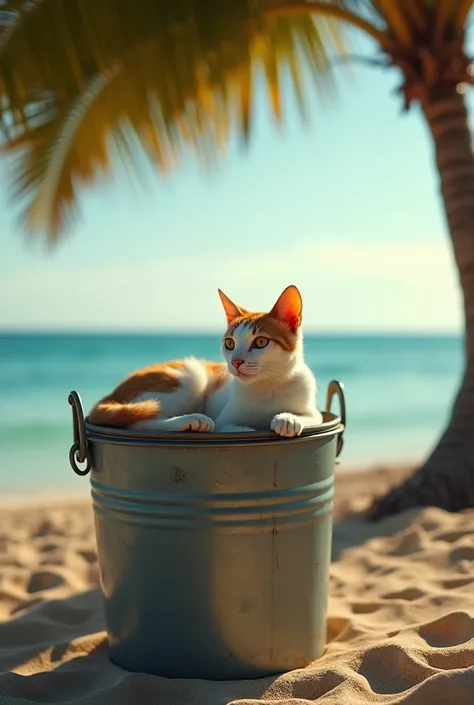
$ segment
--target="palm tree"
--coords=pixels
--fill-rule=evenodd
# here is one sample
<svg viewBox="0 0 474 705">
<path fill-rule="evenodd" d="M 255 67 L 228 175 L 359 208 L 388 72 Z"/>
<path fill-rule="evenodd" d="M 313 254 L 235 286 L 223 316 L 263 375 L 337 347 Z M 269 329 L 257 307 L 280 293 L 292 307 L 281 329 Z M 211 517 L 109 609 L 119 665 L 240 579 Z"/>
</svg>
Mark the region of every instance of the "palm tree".
<svg viewBox="0 0 474 705">
<path fill-rule="evenodd" d="M 216 145 L 225 143 L 228 127 L 236 121 L 245 139 L 250 133 L 253 76 L 257 65 L 264 69 L 274 114 L 281 119 L 280 77 L 282 65 L 288 65 L 302 108 L 301 58 L 313 69 L 319 79 L 327 77 L 328 55 L 335 47 L 343 49 L 341 29 L 352 26 L 377 41 L 381 66 L 398 67 L 404 78 L 399 90 L 406 110 L 417 102 L 432 136 L 446 218 L 463 294 L 466 326 L 464 375 L 445 431 L 424 465 L 408 480 L 375 503 L 370 514 L 375 519 L 411 506 L 433 504 L 453 511 L 474 505 L 474 346 L 474 162 L 464 92 L 473 79 L 465 46 L 466 25 L 474 0 L 327 0 L 321 2 L 286 0 L 142 0 L 133 4 L 120 0 L 4 0 L 0 14 L 0 124 L 6 150 L 14 160 L 16 195 L 26 199 L 25 224 L 31 232 L 45 231 L 54 244 L 75 208 L 77 187 L 110 170 L 112 146 L 131 164 L 134 142 L 138 142 L 161 171 L 172 167 L 186 143 L 208 159 Z"/>
</svg>

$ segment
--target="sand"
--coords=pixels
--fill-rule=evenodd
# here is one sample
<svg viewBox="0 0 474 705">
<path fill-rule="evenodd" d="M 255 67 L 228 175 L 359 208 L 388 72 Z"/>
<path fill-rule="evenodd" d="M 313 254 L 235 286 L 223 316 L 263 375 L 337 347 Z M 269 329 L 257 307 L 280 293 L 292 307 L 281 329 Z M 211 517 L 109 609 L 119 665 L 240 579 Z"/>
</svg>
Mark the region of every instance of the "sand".
<svg viewBox="0 0 474 705">
<path fill-rule="evenodd" d="M 316 701 L 329 705 L 360 705 L 368 703 L 455 705 L 474 704 L 474 510 L 452 515 L 433 508 L 414 510 L 374 525 L 358 514 L 374 496 L 408 472 L 408 468 L 378 468 L 370 473 L 338 470 L 336 518 L 331 572 L 327 650 L 322 658 L 304 669 L 273 678 L 241 682 L 220 682 L 169 680 L 143 674 L 128 673 L 108 661 L 91 511 L 89 500 L 2 502 L 0 520 L 0 705 L 44 703 L 203 705 L 264 702 L 297 705 Z"/>
</svg>

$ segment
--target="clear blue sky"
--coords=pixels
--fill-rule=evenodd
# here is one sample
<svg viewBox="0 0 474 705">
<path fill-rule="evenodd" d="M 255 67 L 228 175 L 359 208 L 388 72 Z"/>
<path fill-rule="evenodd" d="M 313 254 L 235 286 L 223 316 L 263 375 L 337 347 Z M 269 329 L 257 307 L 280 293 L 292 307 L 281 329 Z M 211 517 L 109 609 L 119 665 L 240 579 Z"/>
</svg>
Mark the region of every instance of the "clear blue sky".
<svg viewBox="0 0 474 705">
<path fill-rule="evenodd" d="M 314 91 L 308 126 L 302 126 L 289 92 L 287 118 L 281 133 L 274 126 L 263 94 L 258 97 L 252 147 L 247 153 L 234 142 L 213 173 L 207 174 L 190 158 L 166 181 L 150 172 L 146 189 L 132 186 L 124 171 L 118 169 L 113 183 L 82 193 L 81 219 L 55 252 L 25 242 L 9 202 L 7 166 L 0 161 L 0 328 L 71 329 L 219 329 L 224 324 L 216 287 L 250 309 L 268 308 L 286 284 L 298 284 L 305 300 L 304 318 L 307 330 L 421 331 L 458 331 L 461 325 L 460 300 L 441 208 L 430 140 L 418 109 L 403 116 L 399 99 L 393 94 L 399 75 L 361 66 L 352 70 L 338 69 L 338 94 L 322 101 Z M 371 44 L 359 42 L 359 52 L 372 53 Z"/>
</svg>

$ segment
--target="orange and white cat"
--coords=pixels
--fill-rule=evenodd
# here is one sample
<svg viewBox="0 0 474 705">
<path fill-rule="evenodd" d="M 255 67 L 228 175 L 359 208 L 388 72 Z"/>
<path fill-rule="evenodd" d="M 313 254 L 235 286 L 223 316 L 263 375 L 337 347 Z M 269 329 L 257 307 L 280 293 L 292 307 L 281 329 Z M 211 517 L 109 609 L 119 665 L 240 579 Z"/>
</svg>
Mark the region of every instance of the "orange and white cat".
<svg viewBox="0 0 474 705">
<path fill-rule="evenodd" d="M 183 360 L 166 362 L 141 369 L 131 374 L 109 395 L 100 401 L 90 412 L 89 422 L 100 425 L 143 430 L 167 431 L 232 432 L 270 429 L 280 436 L 292 437 L 300 434 L 306 426 L 320 424 L 322 416 L 316 407 L 316 384 L 314 376 L 304 361 L 301 329 L 302 315 L 302 298 L 296 286 L 289 286 L 284 290 L 271 310 L 265 313 L 252 313 L 235 304 L 219 289 L 219 294 L 226 314 L 228 326 L 222 341 L 223 363 L 211 362 L 190 357 Z"/>
</svg>

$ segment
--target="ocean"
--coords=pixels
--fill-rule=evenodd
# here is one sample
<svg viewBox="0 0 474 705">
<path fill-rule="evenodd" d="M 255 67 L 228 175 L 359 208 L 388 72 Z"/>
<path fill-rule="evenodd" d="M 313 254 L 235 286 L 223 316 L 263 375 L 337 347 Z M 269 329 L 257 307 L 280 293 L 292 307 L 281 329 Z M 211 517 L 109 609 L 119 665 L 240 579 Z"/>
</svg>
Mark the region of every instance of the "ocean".
<svg viewBox="0 0 474 705">
<path fill-rule="evenodd" d="M 0 333 L 0 491 L 4 494 L 67 493 L 82 492 L 88 481 L 73 474 L 67 459 L 72 439 L 71 410 L 67 402 L 68 392 L 74 389 L 80 393 L 86 410 L 133 369 L 155 362 L 190 355 L 219 360 L 219 336 L 193 334 L 70 334 Z M 421 460 L 429 451 L 446 421 L 462 368 L 462 342 L 459 337 L 441 336 L 306 335 L 305 340 L 305 358 L 317 377 L 319 389 L 318 406 L 324 407 L 327 384 L 332 378 L 344 382 L 347 408 L 347 428 L 341 464 L 348 466 L 383 462 Z"/>
</svg>

